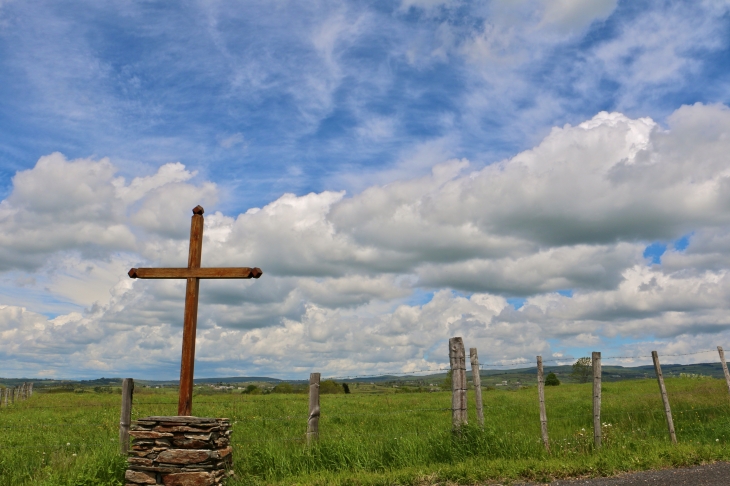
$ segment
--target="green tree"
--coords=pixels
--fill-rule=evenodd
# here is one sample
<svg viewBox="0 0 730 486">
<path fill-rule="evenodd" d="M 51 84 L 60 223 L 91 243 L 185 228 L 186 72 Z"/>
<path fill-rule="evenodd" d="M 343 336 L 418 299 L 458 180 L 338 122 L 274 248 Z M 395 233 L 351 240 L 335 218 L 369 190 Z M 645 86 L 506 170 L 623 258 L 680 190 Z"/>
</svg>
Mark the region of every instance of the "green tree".
<svg viewBox="0 0 730 486">
<path fill-rule="evenodd" d="M 320 383 L 320 394 L 340 394 L 344 393 L 343 387 L 338 384 L 333 380 L 325 380 Z"/>
<path fill-rule="evenodd" d="M 571 378 L 580 383 L 585 383 L 591 380 L 592 375 L 593 371 L 592 366 L 592 361 L 590 357 L 582 357 L 577 360 L 572 366 Z"/>
<path fill-rule="evenodd" d="M 556 373 L 550 372 L 546 377 L 544 382 L 545 386 L 556 386 L 560 385 L 560 381 L 555 374 Z"/>
<path fill-rule="evenodd" d="M 447 373 L 446 377 L 440 386 L 442 390 L 449 391 L 452 389 L 452 382 L 453 370 L 449 370 Z"/>
<path fill-rule="evenodd" d="M 280 393 L 285 394 L 294 393 L 294 390 L 291 384 L 287 383 L 279 383 L 273 388 L 271 392 L 274 393 Z"/>
<path fill-rule="evenodd" d="M 257 395 L 261 394 L 261 390 L 255 385 L 251 384 L 244 389 L 242 393 L 245 394 Z"/>
</svg>

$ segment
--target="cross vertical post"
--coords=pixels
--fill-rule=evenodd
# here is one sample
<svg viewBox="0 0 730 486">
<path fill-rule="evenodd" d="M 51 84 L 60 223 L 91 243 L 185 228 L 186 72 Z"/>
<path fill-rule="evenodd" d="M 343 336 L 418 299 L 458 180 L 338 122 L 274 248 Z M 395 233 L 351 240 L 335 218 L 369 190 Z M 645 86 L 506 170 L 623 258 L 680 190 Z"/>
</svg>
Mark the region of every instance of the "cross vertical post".
<svg viewBox="0 0 730 486">
<path fill-rule="evenodd" d="M 192 404 L 195 348 L 200 279 L 195 277 L 188 277 L 186 285 L 186 289 L 180 379 L 180 386 L 178 408 L 178 416 L 189 416 L 192 412 Z M 201 264 L 203 232 L 203 209 L 200 205 L 193 209 L 190 235 L 188 269 L 199 269 Z"/>
</svg>

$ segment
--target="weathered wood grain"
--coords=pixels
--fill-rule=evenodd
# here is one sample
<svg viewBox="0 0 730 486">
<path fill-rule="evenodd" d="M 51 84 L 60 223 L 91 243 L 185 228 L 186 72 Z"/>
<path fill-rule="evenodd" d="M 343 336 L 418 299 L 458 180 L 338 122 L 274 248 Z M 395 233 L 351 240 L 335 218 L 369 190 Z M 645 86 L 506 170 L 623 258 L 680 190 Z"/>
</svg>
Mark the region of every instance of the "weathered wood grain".
<svg viewBox="0 0 730 486">
<path fill-rule="evenodd" d="M 544 392 L 544 375 L 542 357 L 537 355 L 537 367 L 538 389 L 539 406 L 541 429 L 541 433 L 544 446 L 547 452 L 550 451 L 548 434 L 547 421 Z"/>
<path fill-rule="evenodd" d="M 465 348 L 461 337 L 454 337 L 449 340 L 449 350 L 450 364 L 452 372 L 452 424 L 455 429 L 459 429 L 462 425 L 467 424 L 467 399 L 466 390 L 467 386 L 465 362 Z"/>
<path fill-rule="evenodd" d="M 208 268 L 134 268 L 130 270 L 128 274 L 131 278 L 148 279 L 176 279 L 189 278 L 212 279 L 242 279 L 259 278 L 263 273 L 260 268 L 240 267 L 212 267 Z"/>
<path fill-rule="evenodd" d="M 133 398 L 134 382 L 132 378 L 124 378 L 122 384 L 122 392 L 121 411 L 119 427 L 119 433 L 120 451 L 123 455 L 127 455 L 129 448 L 129 436 L 131 420 L 132 404 Z"/>
<path fill-rule="evenodd" d="M 319 438 L 319 433 L 318 426 L 320 414 L 320 397 L 319 393 L 320 389 L 320 373 L 311 373 L 309 383 L 309 412 L 306 437 L 308 446 L 310 445 Z"/>
<path fill-rule="evenodd" d="M 199 293 L 199 286 L 200 280 L 196 278 L 187 278 L 184 317 L 182 352 L 178 409 L 178 415 L 183 416 L 192 415 L 192 404 L 194 369 L 194 363 Z M 202 214 L 202 209 L 199 205 L 194 211 L 191 222 L 188 269 L 199 269 L 201 263 L 204 220 Z M 200 211 L 196 212 L 199 207 Z"/>
<path fill-rule="evenodd" d="M 602 376 L 601 371 L 601 352 L 592 352 L 592 359 L 593 381 L 593 417 L 594 439 L 594 447 L 597 449 L 601 448 L 602 437 L 601 420 L 601 380 Z"/>
<path fill-rule="evenodd" d="M 671 410 L 662 374 L 661 366 L 659 362 L 658 354 L 656 351 L 652 351 L 652 357 L 657 378 L 664 407 L 665 415 L 671 442 L 676 445 L 677 442 Z"/>
<path fill-rule="evenodd" d="M 482 397 L 482 392 L 480 380 L 480 371 L 477 348 L 470 348 L 470 360 L 472 371 L 472 377 L 475 393 L 477 420 L 480 427 L 484 426 L 483 404 Z"/>
<path fill-rule="evenodd" d="M 724 374 L 729 393 L 730 393 L 730 373 L 727 366 L 725 359 L 723 348 L 721 346 L 717 346 L 718 351 L 720 358 Z"/>
</svg>

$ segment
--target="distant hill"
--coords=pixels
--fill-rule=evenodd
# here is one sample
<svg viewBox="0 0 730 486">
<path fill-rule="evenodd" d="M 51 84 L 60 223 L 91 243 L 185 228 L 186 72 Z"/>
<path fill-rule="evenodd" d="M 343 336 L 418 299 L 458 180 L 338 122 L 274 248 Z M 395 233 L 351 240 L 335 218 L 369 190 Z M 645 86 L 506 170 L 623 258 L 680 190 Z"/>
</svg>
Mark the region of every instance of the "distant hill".
<svg viewBox="0 0 730 486">
<path fill-rule="evenodd" d="M 108 386 L 120 386 L 122 378 L 103 378 L 88 380 L 56 380 L 45 378 L 0 378 L 0 385 L 14 387 L 26 382 L 34 382 L 34 388 L 69 386 L 87 387 Z M 536 367 L 500 370 L 481 370 L 480 375 L 485 386 L 502 384 L 503 382 L 527 384 L 536 382 Z M 721 365 L 718 361 L 717 363 L 681 364 L 663 364 L 662 369 L 664 377 L 674 377 L 683 374 L 709 376 L 719 379 L 725 377 Z M 445 372 L 427 375 L 387 375 L 355 377 L 335 380 L 339 382 L 362 383 L 407 382 L 439 382 L 447 376 Z M 602 366 L 602 380 L 608 382 L 635 379 L 655 378 L 654 369 L 652 365 L 638 367 Z M 194 379 L 196 384 L 212 384 L 277 383 L 284 382 L 296 384 L 307 383 L 309 380 L 287 380 L 265 377 L 241 377 L 223 377 Z M 570 382 L 571 365 L 544 367 L 545 373 L 554 372 L 563 382 Z M 136 384 L 152 386 L 178 386 L 178 380 L 151 380 L 135 379 Z M 328 379 L 325 374 L 321 379 Z M 472 376 L 469 370 L 466 375 Z"/>
</svg>

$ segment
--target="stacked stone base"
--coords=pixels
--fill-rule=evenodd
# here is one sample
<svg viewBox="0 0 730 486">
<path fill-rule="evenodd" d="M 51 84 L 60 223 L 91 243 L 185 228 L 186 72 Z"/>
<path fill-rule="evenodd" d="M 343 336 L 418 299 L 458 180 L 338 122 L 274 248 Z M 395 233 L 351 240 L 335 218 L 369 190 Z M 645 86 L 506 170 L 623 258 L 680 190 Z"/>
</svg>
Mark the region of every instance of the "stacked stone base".
<svg viewBox="0 0 730 486">
<path fill-rule="evenodd" d="M 207 486 L 222 485 L 227 477 L 231 475 L 232 451 L 230 444 L 230 420 L 223 418 L 202 418 L 187 416 L 151 416 L 133 422 L 129 432 L 133 439 L 128 459 L 128 468 L 125 475 L 126 486 L 152 485 L 159 484 L 167 486 Z"/>
</svg>

